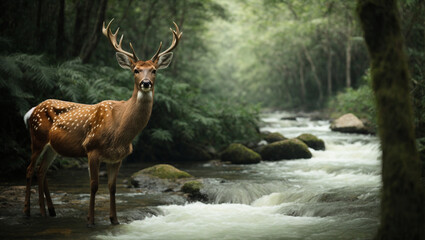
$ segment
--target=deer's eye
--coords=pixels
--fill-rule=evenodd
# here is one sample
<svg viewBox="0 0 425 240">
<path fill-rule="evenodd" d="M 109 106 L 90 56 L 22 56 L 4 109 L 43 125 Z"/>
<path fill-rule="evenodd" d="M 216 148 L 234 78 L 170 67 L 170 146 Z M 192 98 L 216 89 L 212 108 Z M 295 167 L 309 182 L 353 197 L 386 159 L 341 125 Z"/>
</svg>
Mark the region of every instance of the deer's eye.
<svg viewBox="0 0 425 240">
<path fill-rule="evenodd" d="M 151 73 L 156 74 L 156 70 L 155 69 L 151 71 L 153 72 Z"/>
<path fill-rule="evenodd" d="M 134 73 L 137 74 L 139 73 L 139 70 L 135 69 L 134 68 Z"/>
</svg>

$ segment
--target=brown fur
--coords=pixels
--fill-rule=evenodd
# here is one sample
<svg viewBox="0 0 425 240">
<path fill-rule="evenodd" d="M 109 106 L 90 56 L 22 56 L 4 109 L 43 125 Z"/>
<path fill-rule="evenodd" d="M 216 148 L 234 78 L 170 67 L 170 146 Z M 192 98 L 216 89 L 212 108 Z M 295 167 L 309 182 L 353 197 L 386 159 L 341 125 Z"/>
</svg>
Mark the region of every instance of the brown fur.
<svg viewBox="0 0 425 240">
<path fill-rule="evenodd" d="M 130 62 L 133 70 L 139 70 L 134 75 L 134 90 L 131 98 L 126 101 L 118 101 L 108 100 L 92 105 L 88 105 L 51 99 L 43 102 L 36 106 L 28 121 L 30 130 L 32 154 L 30 164 L 27 169 L 27 185 L 24 212 L 28 217 L 30 213 L 30 195 L 31 179 L 38 161 L 40 157 L 38 172 L 39 198 L 40 211 L 42 216 L 46 216 L 43 193 L 45 195 L 50 215 L 54 217 L 55 211 L 50 196 L 45 175 L 50 164 L 57 154 L 70 157 L 88 157 L 89 164 L 91 193 L 88 220 L 89 225 L 94 225 L 94 209 L 95 197 L 98 187 L 98 175 L 100 163 L 105 161 L 108 172 L 108 185 L 110 193 L 110 219 L 112 224 L 118 224 L 115 203 L 116 179 L 122 160 L 132 152 L 131 142 L 142 130 L 147 124 L 151 114 L 153 103 L 155 72 L 157 67 L 157 62 L 147 61 Z M 141 86 L 142 80 L 149 80 L 152 87 L 149 91 L 144 91 Z"/>
</svg>

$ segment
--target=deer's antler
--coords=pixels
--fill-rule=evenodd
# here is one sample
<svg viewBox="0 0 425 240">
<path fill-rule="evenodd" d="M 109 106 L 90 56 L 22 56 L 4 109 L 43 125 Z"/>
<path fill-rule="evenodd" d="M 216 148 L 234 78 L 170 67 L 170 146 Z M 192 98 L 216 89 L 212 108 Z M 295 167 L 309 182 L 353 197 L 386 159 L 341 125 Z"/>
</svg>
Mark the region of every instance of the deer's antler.
<svg viewBox="0 0 425 240">
<path fill-rule="evenodd" d="M 122 53 L 131 58 L 135 61 L 138 61 L 138 59 L 131 43 L 131 41 L 129 45 L 132 50 L 132 53 L 130 53 L 122 49 L 122 41 L 124 36 L 122 34 L 119 43 L 117 43 L 117 36 L 119 29 L 118 27 L 116 31 L 114 34 L 113 34 L 110 28 L 111 24 L 112 23 L 114 19 L 112 19 L 108 24 L 106 28 L 105 27 L 105 22 L 103 22 L 103 25 L 102 32 L 109 40 L 109 41 L 116 51 Z"/>
<path fill-rule="evenodd" d="M 162 41 L 160 44 L 158 49 L 155 54 L 151 59 L 152 61 L 156 61 L 158 58 L 167 53 L 170 52 L 177 46 L 180 39 L 182 35 L 182 31 L 181 33 L 178 26 L 175 22 L 173 22 L 176 28 L 176 30 L 170 29 L 173 35 L 173 39 L 172 43 L 170 47 L 164 51 L 160 53 L 162 45 Z"/>
</svg>

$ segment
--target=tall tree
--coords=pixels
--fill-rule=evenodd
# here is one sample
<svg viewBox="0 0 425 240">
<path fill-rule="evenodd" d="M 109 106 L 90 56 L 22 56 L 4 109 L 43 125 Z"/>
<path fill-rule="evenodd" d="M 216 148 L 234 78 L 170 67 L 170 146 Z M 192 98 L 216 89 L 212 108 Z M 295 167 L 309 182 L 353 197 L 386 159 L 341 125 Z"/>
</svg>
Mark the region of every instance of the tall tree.
<svg viewBox="0 0 425 240">
<path fill-rule="evenodd" d="M 364 33 L 365 39 L 371 59 L 371 73 L 377 106 L 378 130 L 382 148 L 382 175 L 383 187 L 381 203 L 381 224 L 378 232 L 377 239 L 425 239 L 425 217 L 424 194 L 420 179 L 420 164 L 415 141 L 412 108 L 410 98 L 410 79 L 401 31 L 396 0 L 358 0 L 357 10 Z"/>
<path fill-rule="evenodd" d="M 65 54 L 64 44 L 65 40 L 65 32 L 64 34 L 65 28 L 65 0 L 60 0 L 58 15 L 57 28 L 56 47 L 56 57 L 58 58 L 62 58 Z"/>
<path fill-rule="evenodd" d="M 96 1 L 89 1 L 77 0 L 74 5 L 75 11 L 74 29 L 73 33 L 72 50 L 71 56 L 76 57 L 79 55 L 84 43 L 83 39 L 87 36 L 89 36 L 90 17 L 92 12 L 93 6 Z"/>
<path fill-rule="evenodd" d="M 101 0 L 100 3 L 97 14 L 96 21 L 94 25 L 93 31 L 91 35 L 87 40 L 83 46 L 80 53 L 80 59 L 81 57 L 83 63 L 87 63 L 89 60 L 98 43 L 101 34 L 101 30 L 103 22 L 105 18 L 106 7 L 107 5 L 108 0 Z"/>
</svg>

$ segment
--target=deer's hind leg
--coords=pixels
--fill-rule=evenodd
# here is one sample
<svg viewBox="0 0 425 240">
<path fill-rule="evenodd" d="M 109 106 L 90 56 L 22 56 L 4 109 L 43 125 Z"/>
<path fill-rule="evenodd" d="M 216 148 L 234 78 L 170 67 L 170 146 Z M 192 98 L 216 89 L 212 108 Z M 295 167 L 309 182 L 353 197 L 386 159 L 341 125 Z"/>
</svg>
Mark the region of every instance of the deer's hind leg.
<svg viewBox="0 0 425 240">
<path fill-rule="evenodd" d="M 31 160 L 26 172 L 26 192 L 25 196 L 24 209 L 23 211 L 25 215 L 29 217 L 30 215 L 30 198 L 31 192 L 32 178 L 34 174 L 34 169 L 40 156 L 42 153 L 44 146 L 40 148 L 35 148 L 33 144 L 32 151 Z"/>
<path fill-rule="evenodd" d="M 45 195 L 50 217 L 51 216 L 56 216 L 56 215 L 50 195 L 47 182 L 46 173 L 51 164 L 56 157 L 57 155 L 50 145 L 51 144 L 47 144 L 45 147 L 44 153 L 38 169 L 38 174 L 37 178 L 38 178 L 39 200 L 40 211 L 42 216 L 46 216 L 44 197 Z"/>
</svg>

